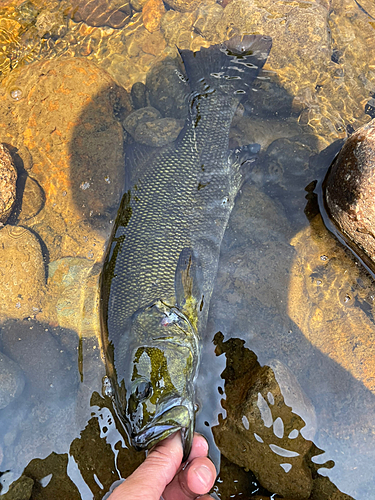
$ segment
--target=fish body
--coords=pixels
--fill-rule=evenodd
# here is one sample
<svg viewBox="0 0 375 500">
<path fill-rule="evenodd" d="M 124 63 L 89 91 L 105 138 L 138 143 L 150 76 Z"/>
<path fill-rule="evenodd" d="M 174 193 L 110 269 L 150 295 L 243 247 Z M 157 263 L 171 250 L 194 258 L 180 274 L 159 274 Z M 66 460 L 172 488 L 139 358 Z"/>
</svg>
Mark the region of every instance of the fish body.
<svg viewBox="0 0 375 500">
<path fill-rule="evenodd" d="M 196 53 L 186 50 L 180 52 L 192 92 L 189 101 L 189 115 L 184 128 L 174 145 L 165 148 L 152 157 L 137 157 L 146 167 L 125 193 L 118 212 L 101 277 L 101 301 L 103 342 L 106 347 L 107 371 L 116 410 L 125 425 L 134 446 L 139 449 L 149 447 L 180 428 L 182 434 L 185 458 L 189 453 L 193 436 L 195 407 L 194 384 L 199 363 L 199 345 L 206 326 L 209 304 L 216 275 L 222 238 L 237 194 L 243 181 L 241 165 L 252 161 L 259 148 L 255 145 L 228 152 L 230 125 L 239 102 L 265 62 L 271 47 L 271 38 L 259 35 L 231 38 L 223 44 L 201 49 Z"/>
</svg>

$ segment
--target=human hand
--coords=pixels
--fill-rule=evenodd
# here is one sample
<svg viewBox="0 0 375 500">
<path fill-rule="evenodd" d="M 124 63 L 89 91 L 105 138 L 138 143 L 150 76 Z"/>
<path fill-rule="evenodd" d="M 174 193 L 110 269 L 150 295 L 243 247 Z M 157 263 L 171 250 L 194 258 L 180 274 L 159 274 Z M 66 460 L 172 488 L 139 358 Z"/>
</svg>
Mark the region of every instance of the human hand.
<svg viewBox="0 0 375 500">
<path fill-rule="evenodd" d="M 200 435 L 195 433 L 190 454 L 186 464 L 182 467 L 183 450 L 179 431 L 168 438 L 157 444 L 148 455 L 144 462 L 120 485 L 113 491 L 107 500 L 159 500 L 161 496 L 166 500 L 191 500 L 202 494 L 201 500 L 213 500 L 209 495 L 205 495 L 213 486 L 216 476 L 215 466 L 207 456 L 208 452 L 208 446 L 206 440 Z"/>
</svg>

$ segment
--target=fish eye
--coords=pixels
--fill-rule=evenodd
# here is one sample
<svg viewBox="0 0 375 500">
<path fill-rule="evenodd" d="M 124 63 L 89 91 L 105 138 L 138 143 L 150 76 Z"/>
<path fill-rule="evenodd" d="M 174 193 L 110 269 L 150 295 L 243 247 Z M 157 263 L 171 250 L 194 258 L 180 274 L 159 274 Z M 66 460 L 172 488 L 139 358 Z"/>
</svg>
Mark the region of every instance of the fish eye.
<svg viewBox="0 0 375 500">
<path fill-rule="evenodd" d="M 134 392 L 135 395 L 137 399 L 141 401 L 149 397 L 152 393 L 152 385 L 150 381 L 141 381 L 137 386 Z"/>
</svg>

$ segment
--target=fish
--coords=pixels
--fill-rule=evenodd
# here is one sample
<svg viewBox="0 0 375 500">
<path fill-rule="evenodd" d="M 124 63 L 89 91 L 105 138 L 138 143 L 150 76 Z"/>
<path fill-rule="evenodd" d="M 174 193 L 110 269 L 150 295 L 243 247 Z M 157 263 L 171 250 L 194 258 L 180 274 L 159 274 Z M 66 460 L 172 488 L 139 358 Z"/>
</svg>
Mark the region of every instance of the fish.
<svg viewBox="0 0 375 500">
<path fill-rule="evenodd" d="M 102 337 L 106 362 L 105 393 L 113 399 L 113 407 L 136 450 L 148 449 L 174 432 L 181 431 L 185 461 L 191 449 L 197 406 L 194 389 L 200 361 L 200 349 L 206 326 L 210 300 L 217 271 L 221 243 L 236 196 L 251 165 L 256 159 L 260 146 L 255 144 L 229 150 L 229 128 L 239 103 L 251 88 L 251 84 L 265 63 L 272 45 L 272 38 L 262 35 L 238 35 L 225 42 L 197 51 L 179 50 L 191 91 L 188 99 L 189 113 L 184 127 L 176 141 L 153 154 L 146 150 L 137 149 L 126 157 L 135 172 L 140 172 L 125 189 L 110 238 L 100 280 Z"/>
</svg>

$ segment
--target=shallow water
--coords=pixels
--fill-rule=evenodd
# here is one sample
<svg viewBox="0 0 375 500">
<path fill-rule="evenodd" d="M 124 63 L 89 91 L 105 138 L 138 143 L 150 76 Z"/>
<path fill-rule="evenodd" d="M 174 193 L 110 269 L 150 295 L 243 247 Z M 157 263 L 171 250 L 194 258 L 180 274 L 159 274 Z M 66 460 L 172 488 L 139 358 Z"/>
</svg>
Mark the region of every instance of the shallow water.
<svg viewBox="0 0 375 500">
<path fill-rule="evenodd" d="M 11 484 L 18 480 L 25 498 L 104 498 L 113 483 L 129 475 L 145 456 L 131 450 L 109 400 L 102 395 L 103 364 L 99 337 L 98 302 L 98 275 L 125 179 L 123 148 L 134 140 L 122 125 L 132 108 L 129 92 L 135 82 L 146 82 L 154 107 L 161 106 L 163 86 L 171 97 L 160 114 L 174 119 L 174 129 L 185 116 L 186 83 L 177 74 L 182 67 L 165 57 L 177 57 L 176 47 L 198 49 L 224 40 L 234 33 L 262 33 L 273 37 L 273 46 L 268 62 L 231 126 L 231 148 L 257 141 L 262 151 L 237 199 L 224 239 L 197 384 L 199 407 L 197 429 L 209 439 L 212 458 L 220 470 L 214 490 L 220 498 L 268 498 L 274 494 L 297 499 L 373 499 L 375 417 L 373 343 L 375 332 L 373 309 L 375 290 L 373 278 L 325 227 L 319 211 L 318 194 L 325 173 L 347 133 L 370 120 L 373 112 L 375 31 L 370 2 L 345 0 L 297 2 L 235 0 L 221 4 L 205 2 L 185 13 L 173 10 L 161 11 L 159 25 L 151 25 L 150 18 L 137 12 L 129 21 L 124 13 L 119 27 L 90 26 L 77 18 L 80 2 L 1 3 L 0 20 L 0 68 L 1 72 L 0 141 L 8 145 L 19 174 L 16 209 L 0 232 L 0 484 L 4 498 Z M 145 78 L 159 64 L 165 79 Z"/>
</svg>

